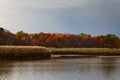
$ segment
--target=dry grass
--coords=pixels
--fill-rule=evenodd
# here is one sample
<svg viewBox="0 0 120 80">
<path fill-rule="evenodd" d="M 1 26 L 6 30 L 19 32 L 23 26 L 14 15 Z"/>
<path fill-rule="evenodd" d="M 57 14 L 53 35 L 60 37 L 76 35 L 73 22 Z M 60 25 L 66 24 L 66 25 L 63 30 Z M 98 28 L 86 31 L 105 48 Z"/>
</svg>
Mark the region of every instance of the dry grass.
<svg viewBox="0 0 120 80">
<path fill-rule="evenodd" d="M 5 59 L 3 58 L 8 59 L 29 59 L 36 58 L 34 59 L 40 58 L 38 59 L 45 58 L 50 58 L 51 53 L 49 49 L 48 51 L 48 49 L 44 47 L 32 46 L 0 46 L 0 59 Z"/>
<path fill-rule="evenodd" d="M 36 46 L 0 46 L 0 59 L 18 59 L 22 60 L 27 59 L 43 59 L 50 58 L 51 56 L 51 54 L 60 55 L 72 55 L 70 54 L 75 55 L 84 55 L 97 56 L 101 55 L 106 56 L 115 56 L 119 55 L 120 57 L 120 49 L 103 48 L 48 48 Z"/>
<path fill-rule="evenodd" d="M 71 54 L 84 55 L 120 55 L 120 49 L 116 49 L 106 48 L 50 48 L 51 51 L 52 49 L 52 54 L 60 54 L 64 55 Z"/>
</svg>

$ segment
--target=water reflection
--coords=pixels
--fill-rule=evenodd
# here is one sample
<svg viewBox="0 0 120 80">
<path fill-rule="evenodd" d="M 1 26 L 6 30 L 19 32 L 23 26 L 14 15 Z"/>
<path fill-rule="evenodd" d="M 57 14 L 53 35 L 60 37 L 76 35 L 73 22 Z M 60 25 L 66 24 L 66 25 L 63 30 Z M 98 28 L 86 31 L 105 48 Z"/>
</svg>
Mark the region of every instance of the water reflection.
<svg viewBox="0 0 120 80">
<path fill-rule="evenodd" d="M 10 73 L 11 74 L 13 66 L 14 65 L 8 62 L 10 61 L 0 61 L 0 80 L 5 79 L 8 77 L 9 77 Z"/>
<path fill-rule="evenodd" d="M 110 77 L 111 79 L 111 75 L 112 76 L 114 75 L 117 69 L 117 58 L 102 58 L 101 69 L 101 70 L 103 73 L 103 74 L 106 78 L 107 79 L 109 80 Z M 113 78 L 112 80 L 114 80 L 114 78 L 114 77 L 112 77 Z M 119 67 L 120 67 L 120 66 L 119 65 Z"/>
<path fill-rule="evenodd" d="M 48 60 L 30 61 L 0 61 L 0 80 L 4 79 L 9 80 L 119 80 L 120 78 L 120 59 L 118 58 L 81 58 L 77 59 L 52 59 Z"/>
</svg>

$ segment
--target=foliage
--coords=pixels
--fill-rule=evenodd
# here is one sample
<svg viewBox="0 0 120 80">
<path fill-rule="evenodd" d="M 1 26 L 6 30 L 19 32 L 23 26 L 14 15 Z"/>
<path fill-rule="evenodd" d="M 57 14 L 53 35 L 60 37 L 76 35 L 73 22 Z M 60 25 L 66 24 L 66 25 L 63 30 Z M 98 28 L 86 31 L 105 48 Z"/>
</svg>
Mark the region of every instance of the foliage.
<svg viewBox="0 0 120 80">
<path fill-rule="evenodd" d="M 108 34 L 108 35 L 104 37 L 104 42 L 103 40 L 104 43 L 109 45 L 111 48 L 115 46 L 117 43 L 119 39 L 115 34 Z"/>
<path fill-rule="evenodd" d="M 15 34 L 12 33 L 8 31 L 3 29 L 4 28 L 0 28 L 0 45 L 14 45 L 31 46 L 40 46 L 53 47 L 62 48 L 66 47 L 70 48 L 74 47 L 78 48 L 76 47 L 85 47 L 90 48 L 94 47 L 103 48 L 120 48 L 120 38 L 118 37 L 114 34 L 109 34 L 105 35 L 95 36 L 92 37 L 91 35 L 83 33 L 79 34 L 69 34 L 53 33 L 46 33 L 40 32 L 42 33 L 29 34 L 22 31 L 19 31 Z"/>
<path fill-rule="evenodd" d="M 1 26 L 0 28 L 0 33 L 3 32 L 4 32 L 4 30 Z"/>
</svg>

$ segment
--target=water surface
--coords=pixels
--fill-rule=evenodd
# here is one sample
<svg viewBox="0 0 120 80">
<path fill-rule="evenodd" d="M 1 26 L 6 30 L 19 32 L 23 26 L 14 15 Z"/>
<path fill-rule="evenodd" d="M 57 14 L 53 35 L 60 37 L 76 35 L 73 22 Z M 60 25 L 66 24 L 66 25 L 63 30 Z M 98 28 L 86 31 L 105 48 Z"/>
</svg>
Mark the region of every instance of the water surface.
<svg viewBox="0 0 120 80">
<path fill-rule="evenodd" d="M 22 61 L 0 61 L 0 80 L 120 80 L 120 58 L 79 58 L 75 59 L 52 59 L 46 60 Z"/>
</svg>

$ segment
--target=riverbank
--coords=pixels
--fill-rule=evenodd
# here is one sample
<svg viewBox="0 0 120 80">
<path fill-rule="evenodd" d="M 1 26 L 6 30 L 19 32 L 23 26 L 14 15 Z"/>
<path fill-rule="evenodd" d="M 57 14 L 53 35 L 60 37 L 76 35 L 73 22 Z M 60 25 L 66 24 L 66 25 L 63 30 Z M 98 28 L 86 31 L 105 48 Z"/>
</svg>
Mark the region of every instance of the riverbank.
<svg viewBox="0 0 120 80">
<path fill-rule="evenodd" d="M 120 49 L 117 49 L 113 48 L 115 49 L 109 48 L 50 48 L 50 49 L 52 52 L 52 54 L 57 55 L 83 55 L 96 56 L 120 56 Z"/>
<path fill-rule="evenodd" d="M 18 59 L 22 60 L 26 59 L 24 60 L 29 59 L 46 59 L 51 58 L 51 51 L 44 47 L 32 46 L 0 46 L 0 59 Z"/>
<path fill-rule="evenodd" d="M 101 56 L 99 57 L 103 56 L 102 57 L 106 56 L 107 57 L 116 56 L 120 56 L 120 49 L 103 48 L 50 48 L 35 46 L 0 46 L 0 59 L 18 59 L 22 60 L 31 59 L 48 59 L 57 57 L 62 58 L 72 58 L 87 57 L 98 57 Z"/>
</svg>

